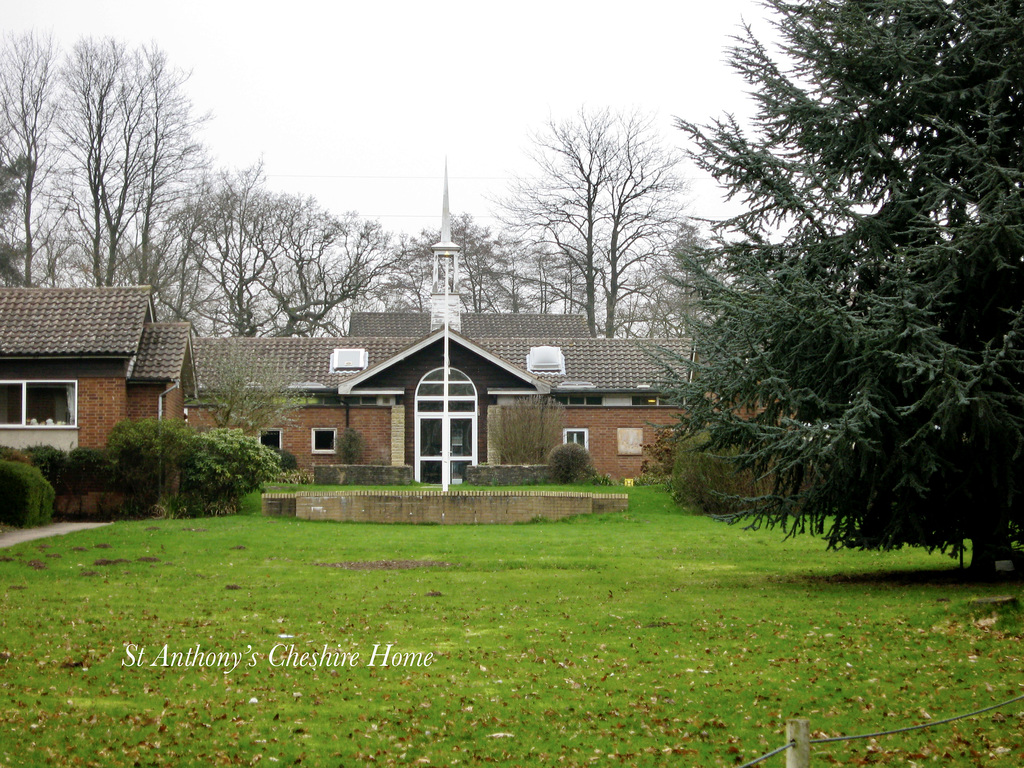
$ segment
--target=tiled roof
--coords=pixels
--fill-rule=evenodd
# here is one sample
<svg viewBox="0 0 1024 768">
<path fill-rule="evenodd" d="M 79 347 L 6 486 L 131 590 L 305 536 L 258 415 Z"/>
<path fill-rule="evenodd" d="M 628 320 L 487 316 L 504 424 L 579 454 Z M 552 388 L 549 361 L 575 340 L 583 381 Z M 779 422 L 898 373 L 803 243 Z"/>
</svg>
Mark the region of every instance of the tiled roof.
<svg viewBox="0 0 1024 768">
<path fill-rule="evenodd" d="M 511 314 L 465 313 L 462 317 L 462 333 L 472 339 L 553 337 L 562 338 L 591 338 L 586 319 L 581 315 L 533 314 L 521 313 Z"/>
<path fill-rule="evenodd" d="M 596 339 L 590 338 L 545 338 L 528 339 L 472 339 L 476 344 L 512 365 L 525 371 L 527 354 L 532 346 L 552 345 L 562 347 L 567 369 L 564 375 L 537 375 L 557 387 L 564 382 L 590 382 L 595 390 L 633 389 L 643 386 L 656 387 L 663 374 L 650 354 L 660 347 L 685 355 L 690 345 L 683 340 Z M 356 375 L 359 371 L 334 373 L 330 372 L 330 354 L 334 348 L 367 348 L 370 367 L 395 355 L 415 340 L 406 338 L 346 338 L 203 338 L 194 340 L 197 371 L 202 383 L 205 369 L 208 378 L 213 372 L 209 361 L 223 356 L 229 348 L 242 349 L 254 359 L 271 359 L 291 373 L 293 382 L 307 382 L 331 388 Z"/>
<path fill-rule="evenodd" d="M 479 345 L 512 364 L 525 369 L 527 356 L 532 346 L 556 346 L 561 348 L 565 361 L 565 374 L 534 374 L 556 387 L 566 382 L 587 382 L 596 390 L 629 390 L 641 387 L 657 387 L 665 374 L 655 358 L 660 350 L 686 356 L 690 347 L 689 342 L 682 339 L 654 339 L 550 338 L 527 339 L 474 339 Z"/>
<path fill-rule="evenodd" d="M 131 375 L 131 380 L 144 380 L 169 381 L 178 379 L 181 375 L 186 362 L 190 338 L 190 323 L 145 323 L 135 362 Z"/>
<path fill-rule="evenodd" d="M 141 338 L 144 322 L 149 319 L 150 291 L 149 287 L 126 287 L 122 288 L 58 289 L 0 288 L 0 355 L 9 356 L 78 355 L 104 355 L 129 356 L 136 352 Z"/>
<path fill-rule="evenodd" d="M 395 354 L 410 343 L 410 338 L 338 338 L 324 337 L 302 338 L 293 337 L 277 338 L 237 338 L 195 338 L 193 344 L 198 379 L 201 386 L 215 375 L 215 360 L 224 357 L 229 350 L 240 350 L 255 361 L 268 360 L 280 366 L 294 383 L 311 383 L 323 387 L 335 388 L 343 381 L 355 375 L 360 371 L 331 372 L 330 357 L 334 349 L 364 348 L 368 352 L 368 366 L 373 366 Z"/>
<path fill-rule="evenodd" d="M 461 332 L 469 338 L 514 338 L 546 336 L 564 338 L 588 338 L 590 334 L 584 317 L 580 315 L 466 313 L 461 315 Z M 404 337 L 414 340 L 430 333 L 430 313 L 408 312 L 356 312 L 351 315 L 349 332 L 352 337 Z"/>
<path fill-rule="evenodd" d="M 410 312 L 353 312 L 350 318 L 349 331 L 350 337 L 394 337 L 419 338 L 428 334 L 430 330 L 430 313 Z"/>
</svg>

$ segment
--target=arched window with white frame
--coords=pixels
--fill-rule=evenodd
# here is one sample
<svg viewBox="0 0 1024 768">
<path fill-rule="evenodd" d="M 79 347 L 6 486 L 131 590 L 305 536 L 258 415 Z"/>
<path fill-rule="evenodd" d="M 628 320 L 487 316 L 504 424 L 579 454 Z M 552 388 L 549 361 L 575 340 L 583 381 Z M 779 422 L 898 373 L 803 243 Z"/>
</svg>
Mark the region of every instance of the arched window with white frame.
<svg viewBox="0 0 1024 768">
<path fill-rule="evenodd" d="M 417 386 L 415 398 L 415 477 L 418 482 L 442 484 L 445 448 L 449 450 L 450 484 L 464 482 L 466 466 L 477 464 L 477 390 L 469 376 L 457 369 L 449 368 L 447 387 L 445 392 L 444 368 L 437 368 L 424 375 Z"/>
</svg>

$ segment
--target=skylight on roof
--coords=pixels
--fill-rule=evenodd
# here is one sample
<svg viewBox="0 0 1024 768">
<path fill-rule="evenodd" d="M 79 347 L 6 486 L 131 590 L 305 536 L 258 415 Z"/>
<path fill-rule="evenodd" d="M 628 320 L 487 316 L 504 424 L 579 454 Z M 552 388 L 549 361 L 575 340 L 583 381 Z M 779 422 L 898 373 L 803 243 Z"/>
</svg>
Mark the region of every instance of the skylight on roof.
<svg viewBox="0 0 1024 768">
<path fill-rule="evenodd" d="M 367 367 L 368 358 L 366 349 L 359 348 L 357 349 L 334 349 L 331 355 L 330 363 L 332 372 L 341 371 L 353 371 L 362 370 Z"/>
<path fill-rule="evenodd" d="M 526 359 L 527 370 L 532 373 L 548 373 L 565 374 L 565 358 L 559 346 L 537 346 L 530 349 Z"/>
</svg>

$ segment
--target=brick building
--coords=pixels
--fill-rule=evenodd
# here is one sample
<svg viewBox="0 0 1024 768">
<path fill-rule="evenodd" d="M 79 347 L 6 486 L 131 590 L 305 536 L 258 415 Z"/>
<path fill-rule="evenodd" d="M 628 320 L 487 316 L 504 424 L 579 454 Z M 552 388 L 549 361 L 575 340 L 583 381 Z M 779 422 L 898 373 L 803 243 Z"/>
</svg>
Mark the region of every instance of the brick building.
<svg viewBox="0 0 1024 768">
<path fill-rule="evenodd" d="M 80 289 L 0 288 L 0 445 L 21 448 L 46 444 L 68 450 L 78 447 L 103 448 L 112 425 L 126 418 L 158 417 L 183 420 L 185 394 L 192 391 L 194 377 L 189 323 L 155 323 L 150 287 Z"/>
<path fill-rule="evenodd" d="M 348 426 L 361 432 L 365 443 L 361 463 L 413 466 L 416 481 L 460 483 L 467 465 L 496 461 L 488 426 L 498 408 L 524 396 L 549 396 L 564 404 L 563 441 L 582 443 L 590 450 L 597 470 L 619 479 L 640 473 L 642 446 L 654 441 L 656 426 L 675 423 L 676 408 L 662 404 L 658 384 L 660 371 L 651 354 L 658 348 L 685 356 L 690 351 L 687 341 L 591 338 L 584 317 L 560 315 L 462 313 L 459 293 L 458 246 L 451 242 L 446 189 L 441 241 L 434 248 L 431 313 L 354 313 L 346 338 L 216 338 L 195 340 L 200 393 L 206 362 L 208 373 L 217 359 L 242 351 L 246 359 L 267 361 L 288 372 L 307 403 L 281 424 L 270 425 L 262 434 L 263 443 L 294 453 L 301 467 L 338 463 L 338 437 Z M 201 403 L 189 409 L 189 421 L 201 426 L 213 423 Z M 444 477 L 447 456 L 450 476 Z"/>
</svg>

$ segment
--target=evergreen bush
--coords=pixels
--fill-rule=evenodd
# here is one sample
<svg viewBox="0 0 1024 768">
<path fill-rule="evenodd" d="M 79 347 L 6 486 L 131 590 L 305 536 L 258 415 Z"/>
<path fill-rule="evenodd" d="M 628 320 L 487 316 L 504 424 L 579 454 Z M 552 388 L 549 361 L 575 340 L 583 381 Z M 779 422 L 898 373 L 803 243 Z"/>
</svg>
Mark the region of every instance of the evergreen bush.
<svg viewBox="0 0 1024 768">
<path fill-rule="evenodd" d="M 177 485 L 181 466 L 191 449 L 196 434 L 183 422 L 172 420 L 143 419 L 135 421 L 127 420 L 117 423 L 108 437 L 107 454 L 110 460 L 113 486 L 125 495 L 125 510 L 129 512 L 146 512 L 158 501 L 164 489 L 172 489 Z M 95 460 L 96 456 L 80 454 L 81 461 Z"/>
<path fill-rule="evenodd" d="M 68 453 L 58 448 L 48 445 L 37 445 L 26 448 L 24 452 L 28 457 L 34 467 L 40 470 L 43 476 L 51 485 L 55 489 L 59 487 L 67 469 L 68 459 Z"/>
<path fill-rule="evenodd" d="M 240 500 L 243 495 L 259 488 L 261 484 L 275 478 L 281 470 L 277 452 L 237 429 L 219 428 L 195 435 L 182 465 L 181 493 L 199 502 L 207 514 L 237 513 Z"/>
<path fill-rule="evenodd" d="M 0 523 L 21 527 L 33 527 L 47 524 L 51 521 L 55 496 L 53 488 L 44 477 L 38 468 L 25 463 L 0 460 L 0 498 L 3 502 L 0 506 Z"/>
<path fill-rule="evenodd" d="M 294 454 L 284 449 L 276 449 L 280 464 L 281 472 L 290 472 L 298 469 L 298 463 Z"/>
<path fill-rule="evenodd" d="M 589 451 L 582 445 L 575 443 L 567 443 L 557 446 L 551 450 L 548 457 L 549 476 L 552 482 L 566 484 L 582 482 L 590 479 L 596 474 Z"/>
</svg>

